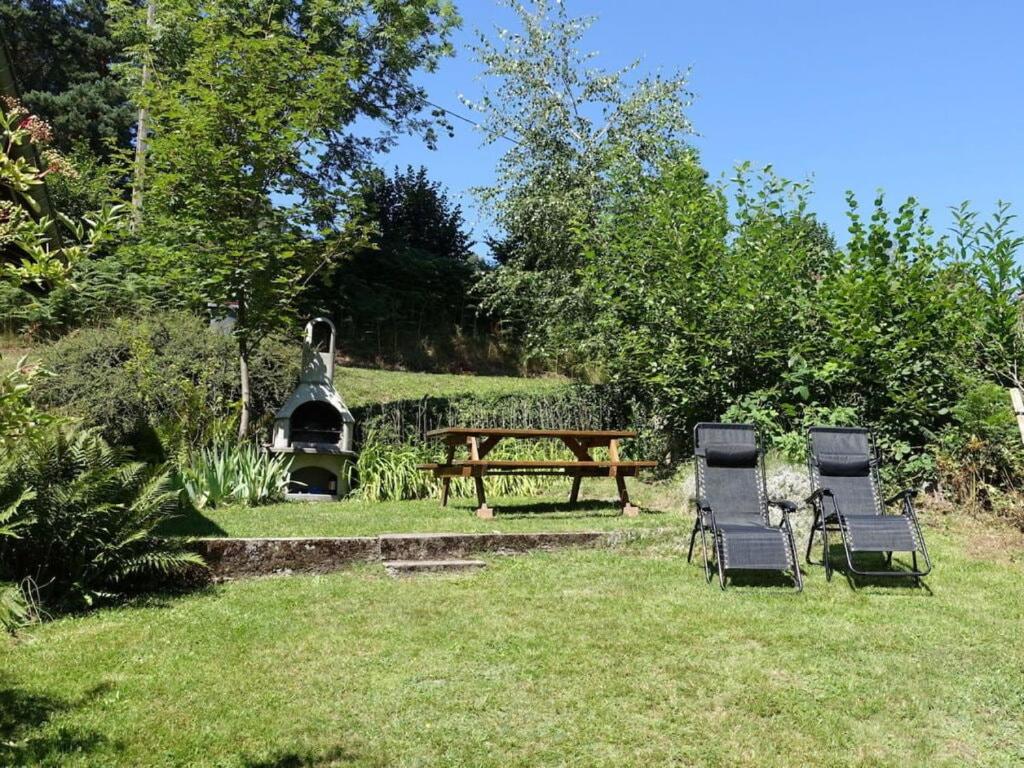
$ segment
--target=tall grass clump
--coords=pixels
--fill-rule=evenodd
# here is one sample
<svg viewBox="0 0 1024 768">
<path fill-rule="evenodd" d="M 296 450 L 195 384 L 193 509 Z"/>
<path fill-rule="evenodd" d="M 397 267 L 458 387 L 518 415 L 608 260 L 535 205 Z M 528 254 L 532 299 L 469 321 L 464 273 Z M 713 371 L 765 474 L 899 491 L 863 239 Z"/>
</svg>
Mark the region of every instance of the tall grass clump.
<svg viewBox="0 0 1024 768">
<path fill-rule="evenodd" d="M 427 498 L 434 494 L 434 482 L 429 474 L 417 469 L 417 465 L 433 460 L 432 452 L 423 443 L 395 443 L 384 439 L 380 432 L 370 430 L 366 435 L 356 461 L 353 496 L 366 501 L 384 501 Z"/>
<path fill-rule="evenodd" d="M 196 510 L 230 503 L 236 503 L 251 506 L 282 500 L 286 494 L 291 461 L 290 457 L 270 454 L 251 442 L 225 443 L 194 452 L 175 473 L 175 485 Z"/>
<path fill-rule="evenodd" d="M 502 395 L 464 395 L 402 400 L 353 408 L 357 426 L 357 440 L 368 440 L 371 431 L 391 442 L 417 443 L 425 441 L 427 431 L 448 426 L 469 425 L 482 428 L 609 429 L 633 429 L 639 433 L 637 438 L 625 442 L 622 447 L 624 458 L 661 458 L 673 450 L 660 415 L 616 386 L 575 384 L 543 392 L 525 392 Z"/>
<path fill-rule="evenodd" d="M 437 444 L 415 441 L 402 443 L 389 440 L 387 432 L 371 428 L 366 434 L 356 463 L 353 496 L 366 501 L 386 501 L 429 498 L 440 495 L 441 483 L 428 472 L 417 469 L 417 464 L 434 462 L 440 459 L 441 447 Z M 507 439 L 499 443 L 488 456 L 497 460 L 564 460 L 573 458 L 568 450 L 556 441 L 523 441 Z M 498 496 L 534 496 L 543 494 L 557 478 L 549 476 L 497 475 L 483 478 L 488 493 Z M 475 493 L 474 483 L 471 479 L 452 478 L 450 493 L 453 497 L 472 497 Z"/>
</svg>

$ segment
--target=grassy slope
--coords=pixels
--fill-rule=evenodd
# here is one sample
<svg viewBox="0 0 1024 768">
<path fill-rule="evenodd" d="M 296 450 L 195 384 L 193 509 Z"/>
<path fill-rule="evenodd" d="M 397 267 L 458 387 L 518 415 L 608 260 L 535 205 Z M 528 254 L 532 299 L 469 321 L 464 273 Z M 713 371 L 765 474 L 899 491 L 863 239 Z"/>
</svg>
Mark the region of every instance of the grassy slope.
<svg viewBox="0 0 1024 768">
<path fill-rule="evenodd" d="M 526 378 L 513 377 L 418 373 L 347 367 L 337 367 L 335 378 L 335 384 L 346 404 L 352 407 L 398 400 L 469 394 L 490 395 L 549 391 L 565 385 L 566 380 L 558 377 Z"/>
<path fill-rule="evenodd" d="M 14 369 L 21 357 L 28 355 L 31 360 L 34 349 L 26 345 L 26 342 L 20 337 L 3 333 L 0 333 L 0 375 Z"/>
<path fill-rule="evenodd" d="M 525 378 L 506 376 L 489 376 L 421 373 L 340 366 L 336 368 L 335 384 L 348 406 L 352 407 L 408 399 L 469 394 L 488 395 L 550 391 L 566 384 L 566 379 L 556 376 Z M 12 369 L 22 355 L 28 355 L 31 359 L 38 348 L 31 345 L 22 337 L 0 333 L 0 372 Z"/>
<path fill-rule="evenodd" d="M 734 587 L 724 593 L 705 584 L 699 567 L 685 563 L 682 538 L 606 550 L 579 550 L 492 559 L 485 573 L 392 581 L 376 566 L 323 577 L 274 578 L 235 583 L 160 604 L 106 610 L 33 628 L 18 643 L 0 641 L 0 763 L 167 765 L 525 766 L 536 765 L 639 766 L 655 765 L 1010 766 L 1024 761 L 1024 647 L 1019 641 L 1024 612 L 1020 565 L 997 565 L 967 558 L 948 533 L 929 531 L 937 566 L 928 592 L 900 587 L 866 587 L 854 592 L 841 578 L 827 585 L 818 568 L 811 568 L 804 595 L 779 586 Z"/>
</svg>

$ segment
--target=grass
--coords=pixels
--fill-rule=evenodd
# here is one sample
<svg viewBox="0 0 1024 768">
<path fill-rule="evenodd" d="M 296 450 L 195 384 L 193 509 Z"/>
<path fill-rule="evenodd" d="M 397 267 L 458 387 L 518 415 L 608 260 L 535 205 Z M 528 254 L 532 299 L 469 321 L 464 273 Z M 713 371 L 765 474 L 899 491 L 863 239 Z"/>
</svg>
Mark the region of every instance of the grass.
<svg viewBox="0 0 1024 768">
<path fill-rule="evenodd" d="M 288 502 L 257 507 L 230 506 L 189 513 L 173 520 L 161 531 L 168 535 L 208 537 L 371 536 L 383 533 L 434 532 L 530 532 L 576 530 L 621 530 L 639 528 L 682 528 L 692 523 L 684 492 L 676 482 L 646 483 L 633 477 L 626 481 L 632 498 L 644 511 L 637 518 L 625 518 L 618 510 L 614 482 L 606 478 L 590 478 L 583 482 L 577 508 L 569 509 L 566 502 L 569 490 L 569 481 L 553 481 L 548 495 L 531 498 L 505 498 L 488 496 L 488 505 L 496 509 L 496 516 L 489 521 L 475 517 L 476 499 L 451 498 L 447 507 L 441 507 L 439 497 L 415 501 L 369 502 L 354 500 L 319 503 Z"/>
<path fill-rule="evenodd" d="M 683 505 L 671 506 L 672 493 L 665 501 L 657 497 L 663 488 L 631 481 L 628 488 L 649 510 L 635 518 L 622 517 L 614 501 L 614 485 L 608 480 L 591 479 L 584 483 L 579 506 L 574 510 L 567 509 L 568 483 L 564 483 L 566 493 L 527 499 L 489 498 L 488 503 L 498 511 L 493 520 L 480 520 L 474 515 L 475 499 L 453 498 L 447 507 L 441 507 L 439 499 L 393 502 L 366 502 L 351 500 L 332 503 L 284 503 L 252 508 L 230 507 L 203 510 L 174 520 L 163 531 L 172 535 L 258 537 L 297 536 L 370 536 L 385 533 L 430 532 L 530 532 L 576 530 L 615 530 L 689 525 L 690 519 L 682 514 Z"/>
<path fill-rule="evenodd" d="M 553 376 L 534 378 L 448 374 L 419 373 L 348 367 L 336 367 L 335 385 L 348 406 L 355 407 L 371 404 L 429 397 L 444 397 L 456 395 L 477 395 L 482 396 L 551 391 L 566 385 L 566 379 Z"/>
<path fill-rule="evenodd" d="M 699 567 L 685 563 L 682 537 L 602 549 L 490 558 L 488 570 L 473 575 L 392 580 L 376 565 L 328 576 L 275 578 L 233 583 L 183 597 L 60 619 L 0 645 L 0 764 L 266 766 L 533 766 L 542 765 L 629 766 L 670 765 L 743 766 L 1012 766 L 1024 760 L 1024 646 L 1019 641 L 1024 608 L 1020 564 L 990 563 L 968 557 L 950 532 L 928 530 L 937 566 L 928 591 L 896 586 L 851 589 L 841 578 L 828 585 L 818 568 L 810 568 L 805 594 L 770 585 L 734 587 L 724 593 L 705 583 Z"/>
<path fill-rule="evenodd" d="M 11 334 L 0 332 L 0 375 L 14 369 L 19 361 L 24 356 L 29 355 L 31 360 L 31 353 L 35 351 L 25 340 L 18 336 Z"/>
<path fill-rule="evenodd" d="M 490 376 L 463 374 L 436 374 L 340 366 L 336 367 L 335 385 L 349 407 L 428 397 L 444 397 L 458 395 L 493 395 L 548 392 L 565 386 L 568 380 L 554 375 L 539 377 Z M 0 372 L 12 369 L 21 356 L 35 353 L 40 348 L 19 336 L 0 332 Z"/>
<path fill-rule="evenodd" d="M 474 515 L 475 503 L 465 499 L 453 499 L 445 509 L 435 500 L 392 502 L 284 503 L 255 508 L 230 507 L 207 510 L 174 520 L 163 532 L 172 535 L 251 537 L 309 536 L 371 536 L 383 533 L 436 532 L 534 532 L 576 530 L 616 530 L 628 528 L 656 527 L 681 521 L 661 513 L 644 514 L 636 518 L 624 518 L 613 504 L 581 504 L 579 511 L 564 511 L 564 503 L 548 497 L 528 500 L 497 499 L 488 502 L 497 507 L 498 513 L 493 520 L 480 520 Z"/>
</svg>

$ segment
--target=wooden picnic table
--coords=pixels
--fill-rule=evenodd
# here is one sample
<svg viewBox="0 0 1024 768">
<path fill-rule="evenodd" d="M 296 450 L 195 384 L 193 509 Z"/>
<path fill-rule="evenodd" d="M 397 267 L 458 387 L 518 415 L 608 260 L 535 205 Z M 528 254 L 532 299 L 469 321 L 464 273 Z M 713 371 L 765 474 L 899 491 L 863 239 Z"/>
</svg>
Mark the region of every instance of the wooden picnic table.
<svg viewBox="0 0 1024 768">
<path fill-rule="evenodd" d="M 570 506 L 577 503 L 582 477 L 615 477 L 621 509 L 626 516 L 635 517 L 639 511 L 629 500 L 625 477 L 634 476 L 642 469 L 657 466 L 655 461 L 622 461 L 619 456 L 619 440 L 637 437 L 635 432 L 626 430 L 562 430 L 452 427 L 428 431 L 427 437 L 442 439 L 447 447 L 445 462 L 417 465 L 420 470 L 433 472 L 434 476 L 443 479 L 442 505 L 447 506 L 451 477 L 474 477 L 478 503 L 477 517 L 493 518 L 493 510 L 487 506 L 482 478 L 487 475 L 565 475 L 573 479 L 569 500 Z M 493 460 L 485 458 L 503 438 L 525 439 L 556 439 L 565 444 L 575 458 L 568 460 Z M 608 448 L 608 460 L 595 460 L 591 453 L 593 448 Z M 456 452 L 461 446 L 467 450 L 468 459 L 455 459 Z"/>
</svg>

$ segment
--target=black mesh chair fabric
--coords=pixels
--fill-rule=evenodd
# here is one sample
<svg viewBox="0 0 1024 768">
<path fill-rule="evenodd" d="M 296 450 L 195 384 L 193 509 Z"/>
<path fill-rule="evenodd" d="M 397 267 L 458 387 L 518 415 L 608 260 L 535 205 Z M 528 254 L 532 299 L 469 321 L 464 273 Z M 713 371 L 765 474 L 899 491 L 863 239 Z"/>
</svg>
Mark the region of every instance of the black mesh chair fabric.
<svg viewBox="0 0 1024 768">
<path fill-rule="evenodd" d="M 794 566 L 787 533 L 781 529 L 762 525 L 747 525 L 719 524 L 717 531 L 720 535 L 720 553 L 724 569 L 779 570 L 788 570 Z"/>
<path fill-rule="evenodd" d="M 755 428 L 745 425 L 699 424 L 696 431 L 697 442 L 695 449 L 698 463 L 699 495 L 713 508 L 718 523 L 734 522 L 761 525 L 767 522 L 767 510 L 761 483 L 761 474 L 757 462 L 757 444 Z M 734 457 L 739 455 L 749 455 L 753 460 L 737 466 L 734 458 L 723 461 L 722 456 Z"/>
<path fill-rule="evenodd" d="M 766 492 L 758 459 L 759 453 L 755 428 L 749 425 L 699 424 L 696 429 L 695 453 L 698 466 L 698 496 L 713 510 L 718 551 L 724 569 L 748 569 L 787 570 L 795 567 L 787 532 L 769 525 Z M 712 523 L 708 517 L 704 524 Z"/>
<path fill-rule="evenodd" d="M 832 493 L 837 507 L 842 515 L 880 515 L 882 511 L 873 474 L 870 470 L 870 463 L 873 457 L 869 432 L 863 429 L 814 427 L 810 431 L 812 471 L 815 488 L 828 488 Z M 830 502 L 825 501 L 826 515 L 833 512 Z"/>
<path fill-rule="evenodd" d="M 812 480 L 815 490 L 824 488 L 831 491 L 835 504 L 827 497 L 821 501 L 826 518 L 835 520 L 837 515 L 850 551 L 875 552 L 906 552 L 920 550 L 917 534 L 910 519 L 902 515 L 884 515 L 875 472 L 871 471 L 872 449 L 869 431 L 862 429 L 813 427 L 810 431 Z"/>
<path fill-rule="evenodd" d="M 850 551 L 877 552 L 905 552 L 916 551 L 920 548 L 917 536 L 909 518 L 902 515 L 866 516 L 854 516 L 842 515 L 841 520 Z"/>
</svg>

